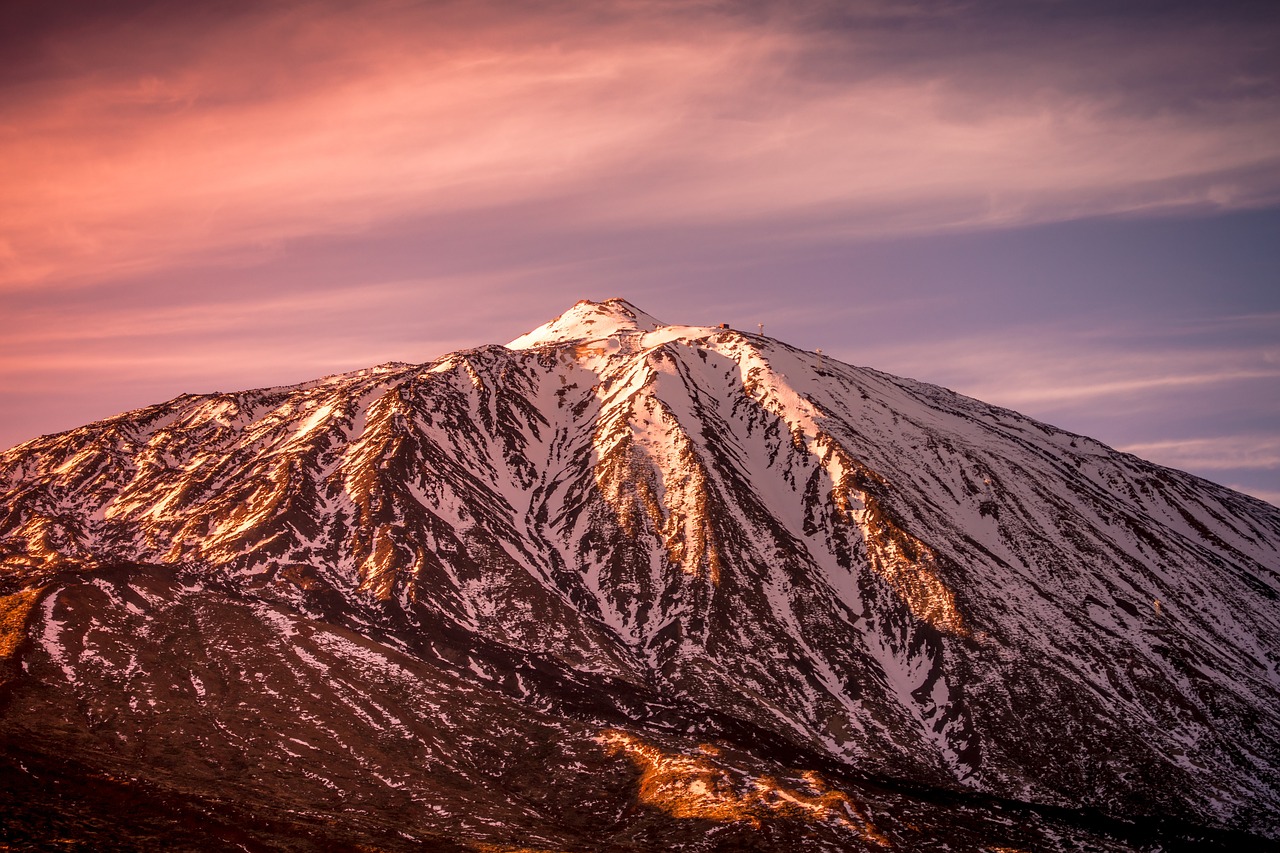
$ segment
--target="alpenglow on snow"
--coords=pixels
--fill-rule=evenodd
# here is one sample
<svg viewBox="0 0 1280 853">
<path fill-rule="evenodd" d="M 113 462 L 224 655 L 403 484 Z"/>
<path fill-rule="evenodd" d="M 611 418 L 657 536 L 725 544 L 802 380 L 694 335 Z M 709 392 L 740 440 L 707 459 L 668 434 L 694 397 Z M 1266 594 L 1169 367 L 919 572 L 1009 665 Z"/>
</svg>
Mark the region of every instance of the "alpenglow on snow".
<svg viewBox="0 0 1280 853">
<path fill-rule="evenodd" d="M 187 396 L 14 447 L 0 456 L 0 729 L 10 804 L 0 807 L 0 841 L 195 846 L 216 842 L 292 849 L 593 850 L 1236 849 L 1280 840 L 1280 509 L 983 402 L 731 328 L 666 325 L 619 298 L 577 306 L 507 345 L 480 346 L 418 365 L 394 363 L 287 387 Z"/>
</svg>

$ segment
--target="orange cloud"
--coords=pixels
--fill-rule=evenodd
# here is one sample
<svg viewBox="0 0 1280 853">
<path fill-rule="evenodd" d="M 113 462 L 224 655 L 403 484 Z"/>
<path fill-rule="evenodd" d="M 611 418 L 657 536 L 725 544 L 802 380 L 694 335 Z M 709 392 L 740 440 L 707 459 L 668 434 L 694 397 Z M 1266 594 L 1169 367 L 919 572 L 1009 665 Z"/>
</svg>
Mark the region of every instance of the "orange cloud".
<svg viewBox="0 0 1280 853">
<path fill-rule="evenodd" d="M 875 51 L 867 34 L 815 32 L 782 15 L 734 15 L 657 3 L 606 3 L 594 15 L 553 4 L 516 13 L 483 7 L 376 3 L 350 11 L 315 3 L 243 13 L 201 32 L 160 19 L 59 36 L 56 51 L 85 58 L 46 78 L 14 87 L 0 137 L 0 288 L 44 286 L 161 269 L 191 257 L 255 257 L 293 239 L 368 231 L 409 217 L 493 208 L 557 198 L 566 227 L 684 225 L 805 217 L 806 228 L 859 235 L 1007 226 L 1074 216 L 1201 205 L 1232 209 L 1280 198 L 1280 106 L 1272 102 L 1227 102 L 1214 110 L 1123 112 L 1106 93 L 1078 91 L 1052 77 L 1030 92 L 964 70 L 871 65 L 856 72 L 814 76 L 814 58 L 841 46 L 853 53 Z M 990 93 L 965 88 L 973 79 L 995 87 Z"/>
</svg>

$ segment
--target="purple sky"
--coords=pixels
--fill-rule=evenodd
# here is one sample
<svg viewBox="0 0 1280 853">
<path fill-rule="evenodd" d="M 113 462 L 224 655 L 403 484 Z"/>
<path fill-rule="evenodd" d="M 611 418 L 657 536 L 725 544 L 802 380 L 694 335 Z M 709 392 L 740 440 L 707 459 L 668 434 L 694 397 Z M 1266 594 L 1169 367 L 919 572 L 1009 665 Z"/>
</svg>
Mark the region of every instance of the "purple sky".
<svg viewBox="0 0 1280 853">
<path fill-rule="evenodd" d="M 13 2 L 0 13 L 0 282 L 0 447 L 184 393 L 288 383 L 386 361 L 425 361 L 453 349 L 514 338 L 582 299 L 620 295 L 667 322 L 735 323 L 859 364 L 933 381 L 1280 503 L 1280 51 L 1280 14 L 1273 3 L 1057 2 L 715 2 L 619 0 L 588 3 L 370 2 Z"/>
</svg>

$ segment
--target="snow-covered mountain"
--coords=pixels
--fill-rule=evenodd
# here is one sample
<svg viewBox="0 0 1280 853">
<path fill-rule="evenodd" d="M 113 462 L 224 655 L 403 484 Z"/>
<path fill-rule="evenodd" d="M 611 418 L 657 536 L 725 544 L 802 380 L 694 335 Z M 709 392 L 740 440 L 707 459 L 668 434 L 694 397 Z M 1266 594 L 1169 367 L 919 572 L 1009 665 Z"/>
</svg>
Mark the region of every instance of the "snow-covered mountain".
<svg viewBox="0 0 1280 853">
<path fill-rule="evenodd" d="M 1157 849 L 1223 847 L 1280 839 L 1280 509 L 945 389 L 833 361 L 741 330 L 664 324 L 624 301 L 585 302 L 509 344 L 457 352 L 425 365 L 392 364 L 288 387 L 185 397 L 16 447 L 0 456 L 0 729 L 11 801 L 0 838 L 69 837 L 199 847 L 209 839 L 274 849 L 378 849 L 547 850 Z"/>
</svg>

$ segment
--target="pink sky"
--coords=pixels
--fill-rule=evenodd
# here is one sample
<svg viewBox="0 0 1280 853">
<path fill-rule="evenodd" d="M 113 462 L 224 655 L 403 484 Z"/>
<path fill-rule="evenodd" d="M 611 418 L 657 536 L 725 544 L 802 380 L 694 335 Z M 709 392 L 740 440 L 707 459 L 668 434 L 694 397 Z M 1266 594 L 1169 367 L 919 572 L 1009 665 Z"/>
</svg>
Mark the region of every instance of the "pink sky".
<svg viewBox="0 0 1280 853">
<path fill-rule="evenodd" d="M 822 329 L 838 302 L 893 306 L 899 334 L 877 343 L 823 329 L 825 347 L 857 361 L 939 380 L 1035 414 L 1110 406 L 1119 390 L 1241 382 L 1240 407 L 1277 373 L 1277 305 L 1259 293 L 1268 270 L 1253 269 L 1217 313 L 1262 319 L 1247 348 L 1176 344 L 1136 353 L 1124 344 L 1126 326 L 1089 352 L 1074 345 L 1098 318 L 1087 311 L 1071 324 L 1057 296 L 1044 296 L 1045 313 L 973 331 L 947 327 L 940 304 L 988 283 L 953 279 L 942 269 L 910 296 L 921 305 L 904 313 L 887 268 L 876 288 L 786 259 L 844 252 L 856 270 L 860 247 L 893 243 L 936 254 L 971 235 L 1016 234 L 1078 221 L 1204 220 L 1280 206 L 1280 107 L 1274 51 L 1280 25 L 1253 5 L 1139 4 L 1124 12 L 1102 3 L 798 3 L 626 2 L 501 4 L 385 2 L 213 3 L 195 9 L 160 3 L 15 4 L 8 20 L 0 145 L 0 308 L 11 322 L 0 348 L 1 445 L 178 393 L 291 381 L 384 359 L 423 360 L 454 348 L 510 338 L 583 298 L 620 294 L 671 321 L 717 322 L 701 313 L 731 302 L 753 316 L 778 318 L 777 333 Z M 1145 446 L 1172 459 L 1203 458 L 1216 440 L 1236 465 L 1250 439 L 1274 470 L 1275 424 L 1170 435 L 1156 417 L 1100 439 Z M 776 286 L 735 284 L 724 271 L 750 256 L 779 271 Z M 1215 298 L 1181 292 L 1179 323 L 1206 320 Z M 1157 284 L 1134 280 L 1133 287 L 1161 301 Z M 1280 484 L 1252 489 L 1276 499 Z M 1223 276 L 1243 274 L 1224 258 Z"/>
</svg>

